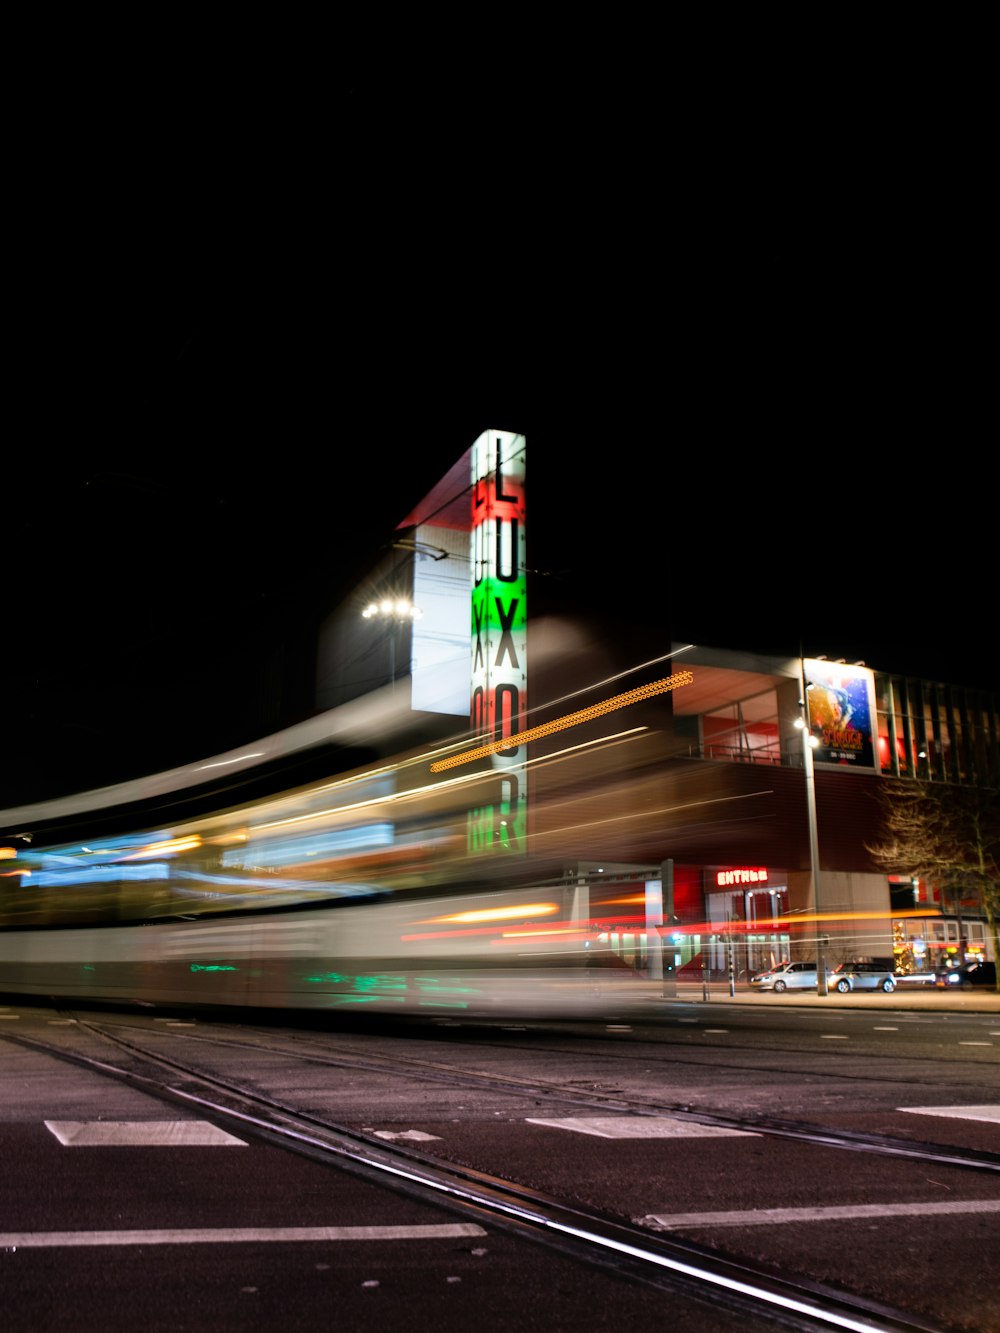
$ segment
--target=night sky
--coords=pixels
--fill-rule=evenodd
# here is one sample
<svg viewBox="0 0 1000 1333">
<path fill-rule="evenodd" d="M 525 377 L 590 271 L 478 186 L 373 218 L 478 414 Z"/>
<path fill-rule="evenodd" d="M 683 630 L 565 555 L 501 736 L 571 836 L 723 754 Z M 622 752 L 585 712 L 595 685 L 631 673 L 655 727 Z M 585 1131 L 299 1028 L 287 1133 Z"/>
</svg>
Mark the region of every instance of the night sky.
<svg viewBox="0 0 1000 1333">
<path fill-rule="evenodd" d="M 968 321 L 976 231 L 960 249 L 934 209 L 913 212 L 903 186 L 915 145 L 887 172 L 857 134 L 818 115 L 810 131 L 763 114 L 747 125 L 730 106 L 679 143 L 599 105 L 572 119 L 525 74 L 506 110 L 455 116 L 469 82 L 428 95 L 362 74 L 325 108 L 330 134 L 294 134 L 304 108 L 254 119 L 215 153 L 191 120 L 151 116 L 143 169 L 122 181 L 113 152 L 90 169 L 73 139 L 61 151 L 78 206 L 71 221 L 52 207 L 24 215 L 27 283 L 11 360 L 3 481 L 6 629 L 0 676 L 9 724 L 0 795 L 14 805 L 25 754 L 37 776 L 54 746 L 85 787 L 95 760 L 142 763 L 123 732 L 147 731 L 149 757 L 166 753 L 155 737 L 163 694 L 180 675 L 196 692 L 200 674 L 286 629 L 301 609 L 348 594 L 403 517 L 485 428 L 527 435 L 529 505 L 533 457 L 559 464 L 559 492 L 544 520 L 558 531 L 559 578 L 597 583 L 622 614 L 665 614 L 674 637 L 738 648 L 816 654 L 995 691 L 995 521 L 981 409 L 984 363 Z"/>
</svg>

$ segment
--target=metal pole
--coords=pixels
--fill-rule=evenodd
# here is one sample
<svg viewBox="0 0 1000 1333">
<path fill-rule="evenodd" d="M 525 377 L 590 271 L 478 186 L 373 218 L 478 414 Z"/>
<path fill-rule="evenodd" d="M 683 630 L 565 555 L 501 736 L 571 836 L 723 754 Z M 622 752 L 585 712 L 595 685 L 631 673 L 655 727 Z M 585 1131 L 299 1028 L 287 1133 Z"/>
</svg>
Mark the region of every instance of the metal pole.
<svg viewBox="0 0 1000 1333">
<path fill-rule="evenodd" d="M 735 995 L 735 945 L 732 937 L 730 935 L 728 955 L 729 979 L 729 994 L 732 999 Z"/>
<path fill-rule="evenodd" d="M 815 773 L 811 741 L 812 737 L 809 719 L 807 684 L 805 677 L 804 658 L 800 655 L 802 679 L 801 687 L 802 691 L 804 764 L 806 789 L 811 871 L 814 910 L 817 920 L 817 991 L 820 996 L 828 996 L 828 991 L 824 935 L 820 928 L 821 890 L 815 788 Z"/>
<path fill-rule="evenodd" d="M 660 936 L 662 967 L 662 993 L 664 997 L 677 997 L 677 986 L 675 944 L 671 937 L 673 933 L 675 920 L 674 905 L 674 863 L 672 858 L 667 858 L 661 863 L 660 872 L 661 885 L 662 919 L 663 923 L 660 927 Z"/>
<path fill-rule="evenodd" d="M 731 998 L 735 997 L 735 949 L 733 932 L 734 914 L 731 908 L 727 911 L 727 949 L 729 992 Z"/>
</svg>

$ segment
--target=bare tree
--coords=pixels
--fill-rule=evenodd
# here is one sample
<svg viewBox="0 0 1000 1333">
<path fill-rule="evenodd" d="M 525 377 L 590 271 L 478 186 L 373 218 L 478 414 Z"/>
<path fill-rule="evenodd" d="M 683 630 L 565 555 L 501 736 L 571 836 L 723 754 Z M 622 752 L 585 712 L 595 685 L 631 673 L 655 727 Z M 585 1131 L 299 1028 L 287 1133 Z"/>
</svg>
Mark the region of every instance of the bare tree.
<svg viewBox="0 0 1000 1333">
<path fill-rule="evenodd" d="M 992 941 L 994 959 L 1000 961 L 998 930 L 1000 923 L 1000 789 L 889 779 L 880 788 L 885 836 L 881 843 L 865 845 L 875 862 L 884 872 L 917 876 L 959 896 L 976 896 L 985 916 Z M 996 986 L 1000 992 L 1000 975 Z"/>
</svg>

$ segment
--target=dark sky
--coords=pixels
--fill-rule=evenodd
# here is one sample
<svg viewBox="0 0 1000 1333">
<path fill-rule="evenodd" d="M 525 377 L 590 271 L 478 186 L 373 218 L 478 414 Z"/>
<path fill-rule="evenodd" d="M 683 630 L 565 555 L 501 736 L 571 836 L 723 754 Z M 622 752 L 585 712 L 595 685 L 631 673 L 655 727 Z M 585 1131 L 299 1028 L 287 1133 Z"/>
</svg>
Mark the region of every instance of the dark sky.
<svg viewBox="0 0 1000 1333">
<path fill-rule="evenodd" d="M 948 155 L 920 136 L 897 138 L 887 165 L 879 137 L 816 106 L 804 121 L 722 100 L 681 135 L 654 92 L 568 109 L 551 89 L 523 74 L 499 110 L 469 98 L 471 79 L 429 90 L 363 73 L 329 101 L 319 93 L 239 122 L 151 113 L 134 139 L 87 158 L 83 132 L 60 145 L 61 188 L 24 212 L 25 287 L 10 370 L 4 485 L 7 628 L 2 677 L 13 714 L 29 689 L 36 717 L 72 678 L 113 672 L 133 692 L 144 673 L 151 607 L 172 627 L 162 650 L 190 663 L 207 628 L 252 642 L 274 611 L 338 586 L 347 591 L 400 519 L 486 427 L 523 431 L 533 456 L 560 467 L 560 501 L 544 519 L 565 536 L 563 572 L 596 581 L 621 608 L 666 608 L 675 636 L 731 646 L 865 659 L 872 666 L 995 690 L 995 504 L 982 410 L 985 361 L 972 327 L 978 232 L 962 225 L 963 194 L 944 178 Z M 911 193 L 916 160 L 950 191 L 948 207 Z M 587 536 L 578 515 L 597 515 L 604 548 Z"/>
</svg>

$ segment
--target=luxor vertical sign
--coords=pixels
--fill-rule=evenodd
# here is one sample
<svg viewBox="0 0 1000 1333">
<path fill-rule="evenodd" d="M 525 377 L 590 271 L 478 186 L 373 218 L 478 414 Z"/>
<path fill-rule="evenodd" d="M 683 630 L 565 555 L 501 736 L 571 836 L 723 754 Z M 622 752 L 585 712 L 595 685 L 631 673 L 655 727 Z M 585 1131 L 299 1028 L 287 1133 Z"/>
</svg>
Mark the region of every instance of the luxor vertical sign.
<svg viewBox="0 0 1000 1333">
<path fill-rule="evenodd" d="M 478 438 L 471 450 L 472 493 L 471 542 L 471 728 L 475 734 L 493 742 L 527 728 L 527 628 L 525 562 L 525 438 L 519 435 L 490 430 Z M 527 788 L 524 745 L 494 754 L 490 759 L 496 772 L 495 799 L 491 804 L 470 812 L 468 834 L 470 850 L 525 851 Z"/>
</svg>

